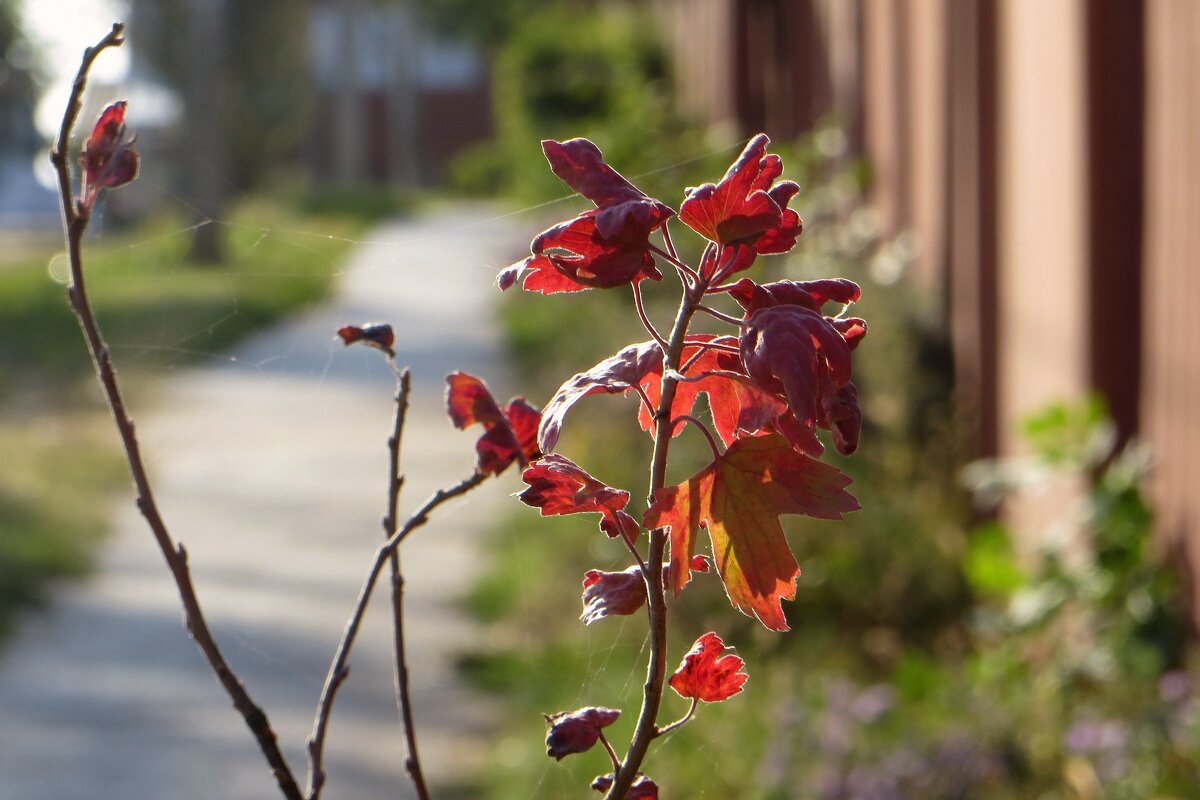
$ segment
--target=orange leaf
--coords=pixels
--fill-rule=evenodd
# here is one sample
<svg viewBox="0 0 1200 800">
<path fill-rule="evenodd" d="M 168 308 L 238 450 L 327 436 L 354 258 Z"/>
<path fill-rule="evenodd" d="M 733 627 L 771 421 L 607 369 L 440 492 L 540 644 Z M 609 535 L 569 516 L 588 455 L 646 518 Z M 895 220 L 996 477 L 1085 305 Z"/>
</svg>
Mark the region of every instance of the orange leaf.
<svg viewBox="0 0 1200 800">
<path fill-rule="evenodd" d="M 780 514 L 801 514 L 834 520 L 860 506 L 844 488 L 852 481 L 835 468 L 793 450 L 782 437 L 774 434 L 736 440 L 726 452 L 686 482 L 659 490 L 644 517 L 644 528 L 669 527 L 671 542 L 669 584 L 677 596 L 690 578 L 689 562 L 695 550 L 697 532 L 702 525 L 708 532 L 714 560 L 732 604 L 744 613 L 760 620 L 767 628 L 780 631 L 788 629 L 780 601 L 793 599 L 799 570 L 778 519 Z"/>
</svg>

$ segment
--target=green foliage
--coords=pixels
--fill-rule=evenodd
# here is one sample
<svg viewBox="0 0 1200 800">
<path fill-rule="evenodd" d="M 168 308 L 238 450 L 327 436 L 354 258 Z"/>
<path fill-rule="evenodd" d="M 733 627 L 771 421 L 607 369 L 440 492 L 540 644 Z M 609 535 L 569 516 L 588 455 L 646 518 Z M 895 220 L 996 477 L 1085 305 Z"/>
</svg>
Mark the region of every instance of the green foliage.
<svg viewBox="0 0 1200 800">
<path fill-rule="evenodd" d="M 621 3 L 588 7 L 573 5 L 559 6 L 521 17 L 496 53 L 493 77 L 493 103 L 497 132 L 495 140 L 465 155 L 453 169 L 456 185 L 469 192 L 505 192 L 529 203 L 565 195 L 562 185 L 547 169 L 538 142 L 544 138 L 563 139 L 584 135 L 599 145 L 609 162 L 619 164 L 629 177 L 679 161 L 678 153 L 705 153 L 703 137 L 679 118 L 674 110 L 669 60 L 644 7 Z M 676 193 L 680 174 L 668 170 L 637 182 L 651 196 L 661 189 Z"/>
<path fill-rule="evenodd" d="M 40 600 L 47 581 L 84 572 L 103 529 L 103 516 L 95 511 L 126 478 L 107 416 L 93 387 L 93 372 L 65 296 L 66 259 L 64 255 L 0 264 L 0 634 L 18 609 Z M 346 239 L 275 232 L 310 228 L 349 238 L 357 229 L 356 224 L 339 218 L 308 218 L 301 222 L 275 205 L 251 201 L 234 211 L 229 221 L 229 259 L 222 264 L 189 266 L 183 260 L 191 231 L 170 219 L 153 220 L 130 232 L 91 240 L 85 253 L 89 287 L 97 313 L 135 403 L 145 393 L 145 373 L 214 356 L 254 330 L 323 297 L 330 285 L 334 265 L 348 246 Z"/>
</svg>

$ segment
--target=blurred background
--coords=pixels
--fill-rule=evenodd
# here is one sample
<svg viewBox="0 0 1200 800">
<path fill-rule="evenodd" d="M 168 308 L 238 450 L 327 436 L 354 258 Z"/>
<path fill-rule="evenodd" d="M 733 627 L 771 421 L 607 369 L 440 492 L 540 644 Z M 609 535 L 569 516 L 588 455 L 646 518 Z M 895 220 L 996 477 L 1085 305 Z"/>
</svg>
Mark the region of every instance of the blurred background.
<svg viewBox="0 0 1200 800">
<path fill-rule="evenodd" d="M 86 120 L 116 93 L 128 98 L 144 166 L 140 181 L 108 199 L 97 225 L 106 244 L 140 243 L 123 276 L 172 270 L 173 314 L 152 318 L 129 296 L 114 299 L 110 325 L 144 338 L 189 336 L 220 311 L 204 282 L 238 286 L 235 317 L 202 335 L 195 349 L 213 351 L 327 293 L 343 252 L 371 222 L 456 197 L 493 197 L 522 213 L 531 235 L 563 216 L 564 189 L 544 165 L 538 140 L 587 135 L 645 191 L 678 208 L 684 186 L 718 178 L 749 136 L 765 130 L 803 192 L 793 202 L 807 229 L 795 253 L 765 261 L 757 278 L 846 276 L 862 284 L 871 333 L 856 368 L 867 419 L 861 452 L 846 462 L 864 509 L 839 525 L 796 523 L 791 541 L 804 570 L 788 636 L 776 637 L 733 619 L 718 585 L 697 588 L 679 603 L 678 647 L 714 626 L 748 659 L 754 689 L 674 736 L 651 765 L 655 778 L 699 798 L 1187 798 L 1200 792 L 1200 715 L 1193 650 L 1200 600 L 1200 281 L 1191 260 L 1200 249 L 1200 5 L 1190 0 L 356 0 L 0 0 L 0 442 L 12 467 L 0 468 L 0 604 L 10 610 L 36 601 L 47 578 L 86 570 L 88 546 L 55 530 L 102 532 L 87 503 L 121 483 L 103 434 L 62 420 L 90 420 L 96 409 L 62 391 L 88 376 L 59 288 L 45 278 L 59 224 L 45 154 L 82 47 L 124 18 L 130 43 L 96 69 Z M 461 665 L 469 679 L 514 708 L 503 732 L 487 779 L 464 779 L 463 796 L 558 797 L 603 765 L 545 764 L 539 713 L 581 702 L 636 703 L 640 619 L 582 630 L 560 612 L 576 603 L 583 569 L 624 566 L 586 522 L 544 523 L 518 511 L 497 523 L 491 576 L 474 589 L 469 610 L 496 633 Z M 503 297 L 499 318 L 527 395 L 544 401 L 561 381 L 641 334 L 623 299 L 588 291 L 583 298 Z M 562 449 L 606 481 L 636 491 L 645 478 L 624 457 L 647 448 L 622 405 L 594 403 L 613 430 L 569 430 Z M 298 266 L 265 226 L 337 233 Z M 82 462 L 79 510 L 55 501 L 64 452 Z M 296 272 L 287 292 L 255 283 L 250 266 L 285 258 Z M 186 353 L 140 360 L 153 369 L 187 362 Z"/>
</svg>

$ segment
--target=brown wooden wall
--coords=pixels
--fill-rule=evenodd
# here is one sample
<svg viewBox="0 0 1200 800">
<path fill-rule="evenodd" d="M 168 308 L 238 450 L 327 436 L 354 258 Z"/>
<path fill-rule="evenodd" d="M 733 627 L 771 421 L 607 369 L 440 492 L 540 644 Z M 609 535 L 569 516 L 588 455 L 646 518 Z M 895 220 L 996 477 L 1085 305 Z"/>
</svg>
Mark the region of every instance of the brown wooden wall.
<svg viewBox="0 0 1200 800">
<path fill-rule="evenodd" d="M 676 27 L 675 40 L 708 55 L 705 70 L 726 76 L 706 85 L 693 85 L 686 70 L 679 72 L 692 109 L 749 133 L 764 128 L 775 137 L 796 135 L 827 111 L 835 109 L 872 165 L 876 180 L 868 200 L 879 210 L 888 232 L 910 231 L 918 251 L 911 276 L 945 298 L 946 323 L 952 334 L 960 398 L 976 421 L 977 454 L 1017 453 L 1016 420 L 1052 401 L 1079 397 L 1093 388 L 1105 394 L 1123 439 L 1137 435 L 1152 446 L 1157 466 L 1151 482 L 1165 544 L 1188 552 L 1176 560 L 1200 575 L 1200 269 L 1192 263 L 1200 252 L 1200 1 L 1175 0 L 659 0 L 660 7 L 706 23 Z M 1200 586 L 1193 594 L 1200 613 Z"/>
</svg>

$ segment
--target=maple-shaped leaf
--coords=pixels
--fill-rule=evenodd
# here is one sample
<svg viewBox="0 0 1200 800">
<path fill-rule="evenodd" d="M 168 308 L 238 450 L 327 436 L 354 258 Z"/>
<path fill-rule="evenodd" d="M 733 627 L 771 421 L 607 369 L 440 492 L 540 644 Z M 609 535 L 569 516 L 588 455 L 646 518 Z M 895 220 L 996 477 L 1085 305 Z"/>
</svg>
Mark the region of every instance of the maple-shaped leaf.
<svg viewBox="0 0 1200 800">
<path fill-rule="evenodd" d="M 699 334 L 687 336 L 680 360 L 686 367 L 685 380 L 678 383 L 670 412 L 670 420 L 691 413 L 700 394 L 706 394 L 717 435 L 727 446 L 741 435 L 760 431 L 786 410 L 786 405 L 769 393 L 755 386 L 744 371 L 739 354 L 704 346 L 713 345 L 729 348 L 739 346 L 736 337 Z M 662 361 L 660 357 L 640 379 L 640 386 L 656 409 L 661 398 Z M 643 403 L 639 411 L 639 422 L 642 428 L 653 436 L 655 425 L 653 416 Z M 672 431 L 677 436 L 683 431 L 682 425 Z"/>
<path fill-rule="evenodd" d="M 499 407 L 484 382 L 477 377 L 461 372 L 454 372 L 447 376 L 446 406 L 448 415 L 456 428 L 463 429 L 477 423 L 483 425 L 485 432 L 476 443 L 476 470 L 485 474 L 497 475 L 515 461 L 523 467 L 540 455 L 536 445 L 536 433 L 540 420 L 540 412 L 521 397 L 513 398 L 503 410 Z"/>
<path fill-rule="evenodd" d="M 702 526 L 707 530 L 714 562 L 732 604 L 744 613 L 760 620 L 768 629 L 784 631 L 787 627 L 780 600 L 794 598 L 798 568 L 778 519 L 781 514 L 800 514 L 835 520 L 860 506 L 846 490 L 851 480 L 840 471 L 794 450 L 782 436 L 772 434 L 736 440 L 725 452 L 688 481 L 657 491 L 642 521 L 646 529 L 669 527 L 671 544 L 669 584 L 677 596 L 690 577 L 689 562 L 695 551 L 698 531 Z"/>
<path fill-rule="evenodd" d="M 829 402 L 829 395 L 847 386 L 851 376 L 851 349 L 846 339 L 831 319 L 805 306 L 788 304 L 760 308 L 748 316 L 739 341 L 742 360 L 751 379 L 765 391 L 785 398 L 792 418 L 778 420 L 776 426 L 794 446 L 813 456 L 820 456 L 824 448 L 815 435 L 815 427 L 829 427 L 825 412 Z M 852 435 L 841 437 L 839 448 L 846 455 L 853 449 L 845 449 L 852 440 L 857 445 L 857 430 Z M 842 400 L 856 403 L 857 395 L 842 394 Z"/>
<path fill-rule="evenodd" d="M 630 345 L 585 372 L 578 373 L 562 384 L 543 410 L 541 426 L 539 432 L 539 444 L 543 452 L 549 453 L 555 448 L 566 412 L 579 400 L 592 394 L 624 392 L 636 386 L 648 375 L 656 371 L 661 377 L 662 351 L 655 342 L 649 341 Z"/>
<path fill-rule="evenodd" d="M 700 636 L 669 680 L 669 685 L 680 697 L 711 703 L 723 701 L 741 692 L 748 676 L 743 670 L 744 660 L 731 653 L 726 653 L 727 647 L 714 631 Z"/>
<path fill-rule="evenodd" d="M 90 210 L 101 188 L 115 188 L 130 182 L 136 178 L 139 164 L 139 154 L 132 149 L 133 138 L 126 135 L 125 118 L 127 105 L 126 101 L 119 101 L 111 104 L 102 111 L 83 149 L 81 160 L 83 171 L 80 192 L 80 206 Z"/>
<path fill-rule="evenodd" d="M 625 796 L 624 800 L 658 800 L 659 794 L 659 788 L 655 782 L 643 774 L 638 773 Z M 590 787 L 599 793 L 607 793 L 615 780 L 614 774 L 610 773 L 595 778 Z"/>
<path fill-rule="evenodd" d="M 599 739 L 601 729 L 614 723 L 620 717 L 621 711 L 602 707 L 589 707 L 570 712 L 559 712 L 544 716 L 549 726 L 546 738 L 547 754 L 559 761 L 567 755 L 588 751 Z"/>
<path fill-rule="evenodd" d="M 539 509 L 542 516 L 561 515 L 580 513 L 600 513 L 602 517 L 600 527 L 611 538 L 623 534 L 631 540 L 637 537 L 639 530 L 636 520 L 623 511 L 630 499 L 629 492 L 612 488 L 597 480 L 568 458 L 558 454 L 546 454 L 530 465 L 522 474 L 522 478 L 529 486 L 517 496 L 523 503 Z"/>
<path fill-rule="evenodd" d="M 393 348 L 395 340 L 394 329 L 387 323 L 365 323 L 358 326 L 348 325 L 338 329 L 337 334 L 343 341 L 346 346 L 359 342 L 371 347 L 378 349 L 393 357 L 395 354 Z"/>
<path fill-rule="evenodd" d="M 679 214 L 679 219 L 707 239 L 722 246 L 714 261 L 701 265 L 701 275 L 730 274 L 749 268 L 756 255 L 784 253 L 791 249 L 803 228 L 797 213 L 786 207 L 799 188 L 793 181 L 773 183 L 783 171 L 782 161 L 777 155 L 765 153 L 769 140 L 765 133 L 753 137 L 719 183 L 708 183 L 688 189 Z"/>
</svg>

